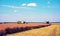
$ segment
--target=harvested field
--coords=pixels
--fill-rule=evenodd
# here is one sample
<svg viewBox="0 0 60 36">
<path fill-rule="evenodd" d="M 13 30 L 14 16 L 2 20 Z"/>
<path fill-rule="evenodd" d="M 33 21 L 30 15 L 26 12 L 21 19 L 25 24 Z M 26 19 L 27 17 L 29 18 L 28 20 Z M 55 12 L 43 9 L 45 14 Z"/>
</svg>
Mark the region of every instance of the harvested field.
<svg viewBox="0 0 60 36">
<path fill-rule="evenodd" d="M 41 28 L 35 29 L 30 30 L 26 31 L 13 34 L 9 34 L 5 36 L 60 36 L 60 24 L 54 24 L 56 25 L 53 24 L 51 25 L 50 26 Z"/>
<path fill-rule="evenodd" d="M 13 23 L 15 24 L 10 23 L 12 24 L 8 23 L 6 24 L 0 24 L 0 36 L 7 35 L 5 34 L 10 34 L 23 31 L 28 30 L 29 30 L 42 27 L 49 26 L 49 24 L 38 23 L 34 23 L 22 24 L 17 24 Z"/>
</svg>

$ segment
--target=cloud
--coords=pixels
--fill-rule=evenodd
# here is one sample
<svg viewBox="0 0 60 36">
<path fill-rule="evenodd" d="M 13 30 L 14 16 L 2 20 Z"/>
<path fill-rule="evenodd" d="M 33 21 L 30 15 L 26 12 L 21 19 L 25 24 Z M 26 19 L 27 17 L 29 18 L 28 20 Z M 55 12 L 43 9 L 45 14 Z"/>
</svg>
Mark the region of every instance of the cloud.
<svg viewBox="0 0 60 36">
<path fill-rule="evenodd" d="M 22 6 L 26 6 L 28 4 L 23 3 Z"/>
<path fill-rule="evenodd" d="M 3 6 L 13 8 L 17 8 L 19 7 L 7 5 L 0 5 Z"/>
<path fill-rule="evenodd" d="M 38 5 L 35 3 L 27 3 L 29 4 L 24 3 L 20 6 L 16 6 L 8 5 L 0 5 L 0 6 L 12 8 L 25 8 L 29 6 L 33 7 Z"/>
<path fill-rule="evenodd" d="M 27 6 L 37 6 L 37 4 L 35 3 L 31 3 L 27 4 Z"/>
<path fill-rule="evenodd" d="M 22 9 L 30 7 L 36 7 L 38 5 L 35 3 L 27 3 L 29 4 L 24 3 L 22 4 L 20 5 L 22 6 L 18 6 L 6 5 L 0 5 L 0 6 L 5 7 L 12 8 L 16 9 L 14 8 L 24 8 Z M 15 12 L 16 12 L 16 11 L 15 10 Z"/>
<path fill-rule="evenodd" d="M 27 7 L 29 6 L 34 7 L 38 5 L 35 3 L 29 3 L 27 4 L 23 3 L 22 6 L 26 6 Z"/>
<path fill-rule="evenodd" d="M 9 5 L 0 5 L 0 6 L 12 8 L 25 8 L 23 7 L 13 6 Z"/>
</svg>

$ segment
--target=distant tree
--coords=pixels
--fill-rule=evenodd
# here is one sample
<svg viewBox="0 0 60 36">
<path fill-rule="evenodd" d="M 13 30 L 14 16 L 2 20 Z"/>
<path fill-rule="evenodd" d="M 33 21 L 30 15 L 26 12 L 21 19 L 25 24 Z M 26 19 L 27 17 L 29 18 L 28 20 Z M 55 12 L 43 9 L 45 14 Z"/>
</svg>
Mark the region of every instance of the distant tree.
<svg viewBox="0 0 60 36">
<path fill-rule="evenodd" d="M 18 24 L 25 24 L 25 21 L 17 21 Z"/>
<path fill-rule="evenodd" d="M 27 22 L 23 21 L 17 21 L 18 24 L 29 24 Z"/>
<path fill-rule="evenodd" d="M 22 21 L 17 21 L 18 24 L 22 24 Z"/>
<path fill-rule="evenodd" d="M 46 21 L 46 24 L 50 24 L 50 22 L 48 21 Z"/>
</svg>

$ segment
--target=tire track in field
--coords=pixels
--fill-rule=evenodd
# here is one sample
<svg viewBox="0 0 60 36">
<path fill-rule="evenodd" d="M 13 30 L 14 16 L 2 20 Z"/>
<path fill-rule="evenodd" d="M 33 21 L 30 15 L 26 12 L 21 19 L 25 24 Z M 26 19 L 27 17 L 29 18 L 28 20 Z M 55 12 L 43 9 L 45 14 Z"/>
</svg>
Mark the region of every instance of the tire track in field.
<svg viewBox="0 0 60 36">
<path fill-rule="evenodd" d="M 56 36 L 60 36 L 60 25 L 58 25 L 56 31 Z"/>
<path fill-rule="evenodd" d="M 57 24 L 55 28 L 54 26 L 54 28 L 50 34 L 50 36 L 60 36 L 60 26 L 58 25 Z"/>
<path fill-rule="evenodd" d="M 52 28 L 52 33 L 51 31 L 50 36 L 56 36 L 56 26 L 53 30 Z"/>
</svg>

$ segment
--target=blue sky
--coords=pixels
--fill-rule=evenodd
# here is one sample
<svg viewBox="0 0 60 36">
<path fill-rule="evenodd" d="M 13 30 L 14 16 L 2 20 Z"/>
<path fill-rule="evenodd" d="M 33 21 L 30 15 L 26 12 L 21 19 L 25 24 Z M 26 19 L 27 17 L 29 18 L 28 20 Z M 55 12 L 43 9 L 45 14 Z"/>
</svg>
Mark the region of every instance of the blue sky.
<svg viewBox="0 0 60 36">
<path fill-rule="evenodd" d="M 0 22 L 15 22 L 21 20 L 21 21 L 32 22 L 43 22 L 47 21 L 56 22 L 60 22 L 60 0 L 0 0 Z"/>
</svg>

